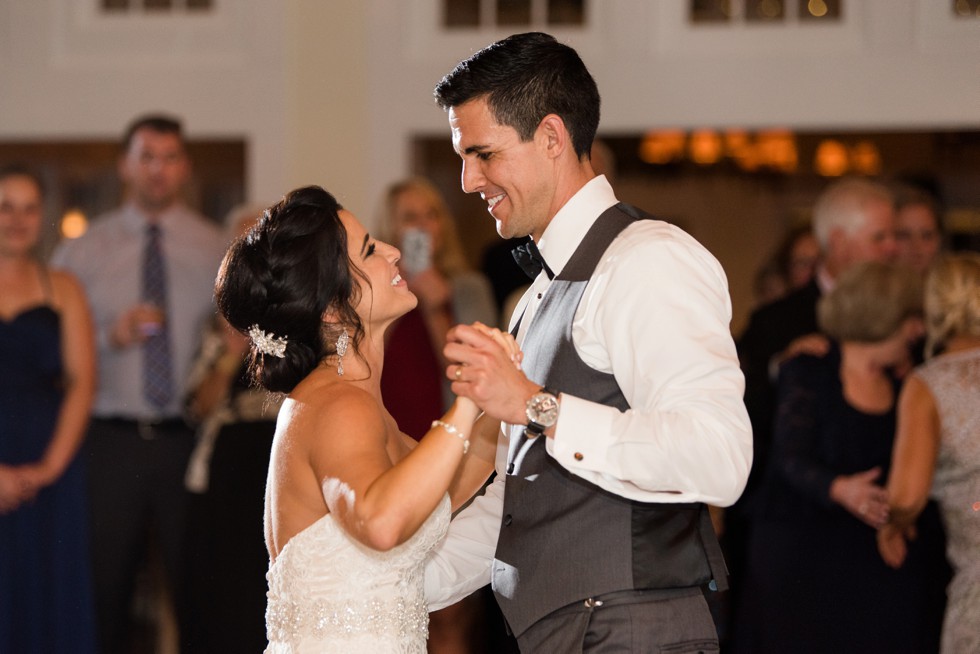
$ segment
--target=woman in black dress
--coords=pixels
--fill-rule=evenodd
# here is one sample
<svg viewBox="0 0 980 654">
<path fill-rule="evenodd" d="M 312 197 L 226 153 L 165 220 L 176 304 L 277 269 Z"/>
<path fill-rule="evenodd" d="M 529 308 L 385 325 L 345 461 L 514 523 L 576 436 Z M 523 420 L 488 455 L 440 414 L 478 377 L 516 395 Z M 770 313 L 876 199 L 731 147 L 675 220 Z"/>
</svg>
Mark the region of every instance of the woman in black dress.
<svg viewBox="0 0 980 654">
<path fill-rule="evenodd" d="M 818 305 L 818 320 L 833 343 L 826 356 L 800 356 L 786 363 L 780 371 L 778 408 L 774 428 L 774 442 L 764 484 L 758 525 L 750 547 L 744 611 L 738 625 L 738 650 L 756 652 L 920 652 L 922 573 L 916 564 L 896 571 L 883 564 L 876 550 L 876 530 L 887 521 L 888 507 L 885 485 L 895 430 L 895 405 L 900 382 L 892 372 L 908 360 L 908 345 L 922 333 L 920 277 L 909 270 L 872 262 L 851 270 Z"/>
</svg>

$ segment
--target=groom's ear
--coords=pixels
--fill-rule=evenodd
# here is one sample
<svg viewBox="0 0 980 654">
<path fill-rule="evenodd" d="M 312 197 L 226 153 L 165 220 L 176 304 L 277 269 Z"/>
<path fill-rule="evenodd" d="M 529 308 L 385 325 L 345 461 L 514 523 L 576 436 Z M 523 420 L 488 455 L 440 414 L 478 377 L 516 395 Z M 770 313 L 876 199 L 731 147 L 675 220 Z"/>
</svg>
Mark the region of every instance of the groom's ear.
<svg viewBox="0 0 980 654">
<path fill-rule="evenodd" d="M 548 114 L 541 121 L 538 126 L 536 136 L 540 138 L 550 158 L 557 158 L 570 146 L 570 136 L 561 117 L 556 114 Z"/>
</svg>

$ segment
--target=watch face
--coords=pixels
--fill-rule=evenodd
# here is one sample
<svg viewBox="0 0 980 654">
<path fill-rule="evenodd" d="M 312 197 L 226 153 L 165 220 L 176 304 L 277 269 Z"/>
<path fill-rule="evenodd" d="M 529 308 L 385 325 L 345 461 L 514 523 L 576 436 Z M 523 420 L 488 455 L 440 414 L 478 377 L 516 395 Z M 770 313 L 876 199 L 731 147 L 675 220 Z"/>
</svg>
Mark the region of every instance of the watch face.
<svg viewBox="0 0 980 654">
<path fill-rule="evenodd" d="M 529 421 L 536 423 L 545 427 L 550 427 L 557 421 L 559 405 L 557 396 L 548 393 L 538 393 L 529 400 L 526 413 Z"/>
</svg>

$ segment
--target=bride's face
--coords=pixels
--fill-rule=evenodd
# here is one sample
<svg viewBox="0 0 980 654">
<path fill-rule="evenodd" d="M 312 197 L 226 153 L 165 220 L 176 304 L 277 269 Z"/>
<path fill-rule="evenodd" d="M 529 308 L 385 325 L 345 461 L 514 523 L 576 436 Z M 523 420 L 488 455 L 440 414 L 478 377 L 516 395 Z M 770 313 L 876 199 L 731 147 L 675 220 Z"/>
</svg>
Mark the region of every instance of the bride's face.
<svg viewBox="0 0 980 654">
<path fill-rule="evenodd" d="M 378 324 L 384 326 L 413 309 L 417 304 L 417 299 L 400 275 L 397 265 L 401 255 L 397 248 L 372 237 L 353 214 L 342 209 L 339 214 L 347 232 L 348 254 L 351 262 L 367 279 L 356 278 L 361 287 L 360 298 L 355 308 L 365 325 Z"/>
</svg>

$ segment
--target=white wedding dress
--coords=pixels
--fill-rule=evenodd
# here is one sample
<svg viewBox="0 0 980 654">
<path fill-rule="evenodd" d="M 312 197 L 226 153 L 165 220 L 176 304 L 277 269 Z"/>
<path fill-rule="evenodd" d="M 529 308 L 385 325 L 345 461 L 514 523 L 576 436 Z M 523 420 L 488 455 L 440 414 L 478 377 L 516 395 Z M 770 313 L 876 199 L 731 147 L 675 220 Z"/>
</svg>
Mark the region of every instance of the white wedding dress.
<svg viewBox="0 0 980 654">
<path fill-rule="evenodd" d="M 328 514 L 292 538 L 283 548 L 266 575 L 269 588 L 266 615 L 268 646 L 266 654 L 306 653 L 425 654 L 428 631 L 428 612 L 423 593 L 423 567 L 425 558 L 444 536 L 448 529 L 451 513 L 450 501 L 447 494 L 436 509 L 409 540 L 387 552 L 372 550 L 354 540 Z"/>
</svg>

